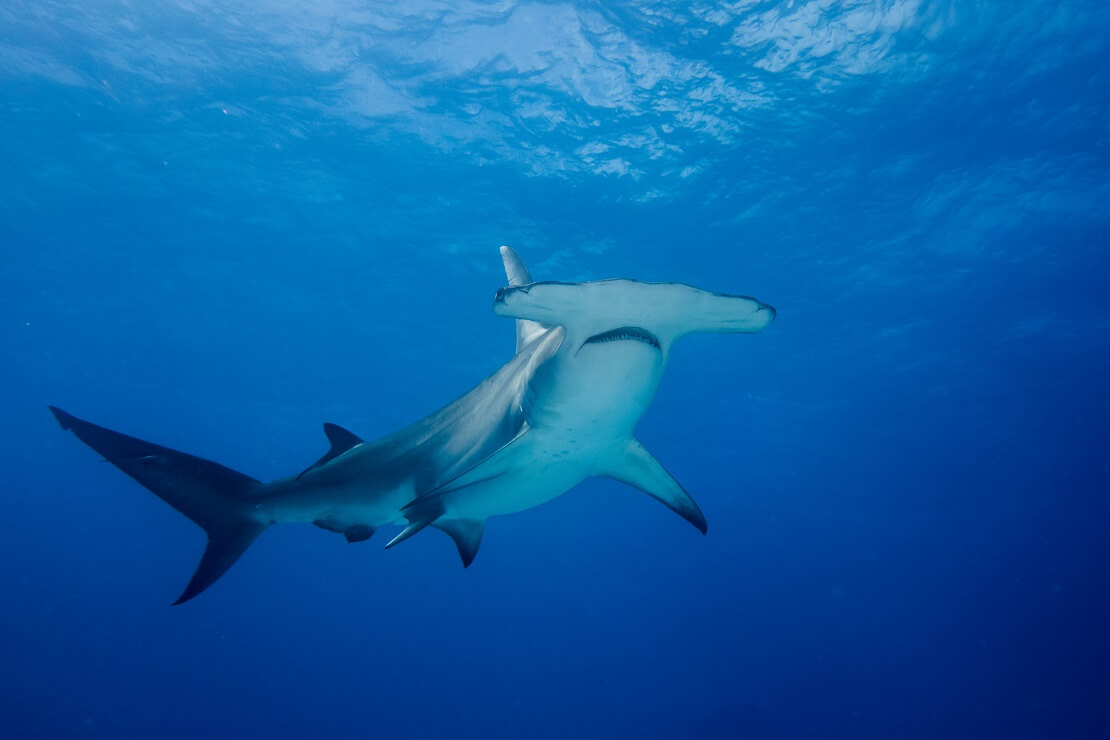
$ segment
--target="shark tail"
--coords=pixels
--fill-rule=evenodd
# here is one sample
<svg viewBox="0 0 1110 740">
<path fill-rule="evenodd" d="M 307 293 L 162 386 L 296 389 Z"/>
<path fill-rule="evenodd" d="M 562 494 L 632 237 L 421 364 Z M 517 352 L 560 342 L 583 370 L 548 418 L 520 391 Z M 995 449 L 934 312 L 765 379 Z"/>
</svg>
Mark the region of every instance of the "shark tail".
<svg viewBox="0 0 1110 740">
<path fill-rule="evenodd" d="M 63 429 L 71 430 L 79 439 L 125 473 L 204 529 L 209 537 L 205 552 L 191 580 L 174 604 L 180 604 L 193 598 L 209 587 L 225 573 L 268 525 L 251 518 L 251 497 L 262 485 L 259 481 L 211 461 L 180 452 L 116 432 L 77 418 L 51 405 L 51 411 Z"/>
</svg>

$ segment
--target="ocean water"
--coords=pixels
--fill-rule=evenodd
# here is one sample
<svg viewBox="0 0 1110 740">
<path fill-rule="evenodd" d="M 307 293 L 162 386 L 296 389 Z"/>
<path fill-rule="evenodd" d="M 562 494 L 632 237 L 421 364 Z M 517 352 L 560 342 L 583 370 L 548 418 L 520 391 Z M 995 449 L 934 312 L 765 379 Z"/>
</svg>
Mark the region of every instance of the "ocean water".
<svg viewBox="0 0 1110 740">
<path fill-rule="evenodd" d="M 0 381 L 4 391 L 0 454 L 0 736 L 15 738 L 940 738 L 1110 738 L 1110 7 L 1100 1 L 815 0 L 811 2 L 468 2 L 8 0 L 0 8 Z M 591 479 L 547 505 L 490 521 L 475 564 L 463 571 L 450 539 L 432 529 L 386 552 L 387 531 L 356 545 L 307 524 L 272 527 L 211 590 L 171 608 L 203 550 L 204 532 L 58 428 L 46 405 L 268 479 L 299 471 L 327 450 L 320 423 L 336 422 L 369 439 L 396 430 L 465 392 L 512 356 L 513 323 L 492 313 L 503 243 L 515 246 L 540 281 L 630 277 L 755 296 L 779 309 L 777 321 L 758 335 L 697 335 L 682 340 L 637 435 L 699 502 L 710 523 L 705 537 L 645 495 L 607 479 Z"/>
</svg>

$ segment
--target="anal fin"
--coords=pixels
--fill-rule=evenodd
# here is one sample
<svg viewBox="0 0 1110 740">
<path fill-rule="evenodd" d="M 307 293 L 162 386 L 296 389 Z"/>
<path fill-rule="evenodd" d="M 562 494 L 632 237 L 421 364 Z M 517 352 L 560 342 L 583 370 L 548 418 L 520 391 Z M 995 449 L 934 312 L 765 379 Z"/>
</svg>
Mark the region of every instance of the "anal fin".
<svg viewBox="0 0 1110 740">
<path fill-rule="evenodd" d="M 705 535 L 707 531 L 707 524 L 704 516 L 697 504 L 683 488 L 643 446 L 637 439 L 630 439 L 622 454 L 614 457 L 599 473 L 632 486 L 640 490 L 659 501 L 692 524 Z"/>
</svg>

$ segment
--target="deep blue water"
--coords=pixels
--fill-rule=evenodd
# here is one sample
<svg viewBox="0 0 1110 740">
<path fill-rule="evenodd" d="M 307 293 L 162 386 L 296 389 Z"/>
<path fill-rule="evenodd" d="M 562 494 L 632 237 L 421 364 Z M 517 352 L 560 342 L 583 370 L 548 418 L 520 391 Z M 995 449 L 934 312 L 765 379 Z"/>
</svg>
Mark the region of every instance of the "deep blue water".
<svg viewBox="0 0 1110 740">
<path fill-rule="evenodd" d="M 0 6 L 0 383 L 5 390 L 0 470 L 4 514 L 0 544 L 0 733 L 6 737 L 894 738 L 1110 738 L 1110 104 L 1110 9 L 1100 0 L 1025 3 L 886 0 L 709 3 L 321 2 L 13 2 Z M 327 449 L 320 422 L 335 421 L 368 438 L 392 431 L 458 396 L 510 358 L 513 326 L 489 310 L 502 276 L 497 245 L 515 245 L 541 281 L 631 277 L 752 295 L 778 308 L 778 320 L 759 335 L 701 335 L 682 340 L 638 436 L 699 501 L 710 522 L 706 537 L 635 490 L 598 478 L 537 509 L 491 520 L 476 563 L 464 572 L 449 538 L 432 530 L 384 553 L 385 532 L 360 545 L 306 524 L 272 527 L 222 580 L 193 602 L 170 608 L 203 550 L 203 532 L 59 429 L 45 405 L 269 479 L 302 469 Z"/>
</svg>

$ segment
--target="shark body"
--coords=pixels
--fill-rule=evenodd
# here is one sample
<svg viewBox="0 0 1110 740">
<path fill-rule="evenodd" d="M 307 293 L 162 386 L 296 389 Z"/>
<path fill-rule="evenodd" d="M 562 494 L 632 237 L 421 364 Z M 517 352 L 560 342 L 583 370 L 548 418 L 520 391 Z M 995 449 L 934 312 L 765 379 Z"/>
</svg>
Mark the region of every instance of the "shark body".
<svg viewBox="0 0 1110 740">
<path fill-rule="evenodd" d="M 205 529 L 209 541 L 198 568 L 176 604 L 195 597 L 222 576 L 262 531 L 276 523 L 309 522 L 342 534 L 351 542 L 367 540 L 384 524 L 405 526 L 388 544 L 390 548 L 431 525 L 451 535 L 466 567 L 475 557 L 487 518 L 528 509 L 559 496 L 589 476 L 608 476 L 645 491 L 705 533 L 707 523 L 698 505 L 634 437 L 634 429 L 656 393 L 674 341 L 691 332 L 758 332 L 774 319 L 775 309 L 749 297 L 716 294 L 683 285 L 614 280 L 580 283 L 535 282 L 514 250 L 501 247 L 509 285 L 497 291 L 494 313 L 516 319 L 517 352 L 507 364 L 466 394 L 431 415 L 379 440 L 369 442 L 334 424 L 323 425 L 332 449 L 298 475 L 263 483 L 216 463 L 103 428 L 50 406 L 58 422 L 109 461 Z"/>
</svg>

